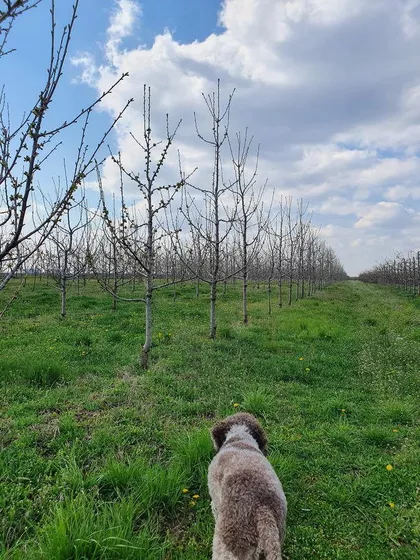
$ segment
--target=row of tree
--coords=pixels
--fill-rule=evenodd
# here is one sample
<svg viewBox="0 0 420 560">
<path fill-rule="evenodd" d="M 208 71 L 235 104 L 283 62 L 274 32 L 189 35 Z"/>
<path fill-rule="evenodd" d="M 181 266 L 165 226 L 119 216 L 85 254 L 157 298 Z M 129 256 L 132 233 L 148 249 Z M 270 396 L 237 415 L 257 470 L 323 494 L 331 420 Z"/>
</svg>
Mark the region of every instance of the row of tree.
<svg viewBox="0 0 420 560">
<path fill-rule="evenodd" d="M 232 94 L 222 108 L 219 82 L 216 92 L 204 98 L 210 115 L 210 136 L 206 138 L 197 126 L 197 135 L 212 149 L 214 166 L 207 182 L 194 183 L 194 170 L 187 175 L 180 169 L 179 177 L 171 184 L 161 185 L 159 176 L 175 136 L 166 121 L 167 138 L 164 142 L 155 141 L 152 134 L 151 91 L 145 85 L 143 93 L 143 133 L 141 138 L 132 137 L 139 150 L 139 159 L 145 159 L 144 171 L 141 175 L 126 166 L 123 153 L 112 157 L 120 178 L 119 191 L 111 196 L 103 185 L 100 164 L 96 169 L 101 202 L 96 210 L 89 208 L 83 187 L 79 188 L 65 214 L 56 225 L 43 249 L 30 259 L 30 267 L 54 279 L 61 293 L 61 315 L 65 317 L 67 289 L 71 281 L 93 273 L 101 285 L 112 297 L 114 310 L 118 300 L 143 302 L 145 306 L 145 342 L 142 349 L 141 365 L 147 367 L 152 340 L 153 298 L 156 291 L 186 281 L 195 282 L 197 297 L 203 283 L 210 287 L 209 337 L 216 338 L 216 305 L 220 283 L 226 288 L 227 281 L 242 281 L 243 322 L 248 323 L 248 285 L 250 281 L 267 283 L 268 313 L 272 313 L 274 286 L 276 286 L 278 307 L 303 297 L 346 275 L 333 250 L 327 246 L 311 223 L 311 215 L 303 201 L 268 193 L 267 182 L 257 185 L 258 167 L 258 151 L 251 157 L 253 142 L 247 131 L 230 138 L 228 124 Z M 221 155 L 225 144 L 233 171 L 231 180 L 226 180 L 227 166 Z M 125 179 L 129 181 L 130 195 L 126 195 Z"/>
<path fill-rule="evenodd" d="M 186 224 L 185 233 L 156 230 L 152 238 L 152 252 L 147 252 L 147 227 L 132 228 L 128 243 L 123 237 L 121 223 L 113 216 L 111 229 L 106 223 L 101 224 L 98 215 L 92 214 L 84 204 L 83 190 L 79 190 L 79 198 L 57 226 L 42 248 L 28 260 L 22 271 L 36 279 L 43 277 L 54 283 L 61 295 L 61 315 L 65 318 L 67 297 L 70 286 L 75 283 L 79 292 L 81 284 L 95 277 L 103 289 L 110 294 L 112 308 L 116 310 L 119 300 L 143 302 L 145 306 L 145 333 L 150 335 L 150 347 L 143 347 L 141 360 L 143 367 L 147 367 L 148 355 L 152 341 L 152 304 L 155 291 L 172 286 L 174 300 L 177 295 L 177 285 L 181 283 L 195 283 L 195 297 L 200 297 L 203 285 L 210 286 L 210 319 L 209 337 L 216 337 L 216 305 L 218 293 L 225 291 L 230 283 L 240 283 L 242 287 L 243 323 L 249 322 L 248 301 L 249 282 L 254 287 L 265 289 L 267 294 L 267 311 L 270 315 L 274 309 L 310 295 L 335 281 L 347 277 L 333 250 L 319 237 L 318 233 L 311 225 L 310 216 L 302 201 L 289 198 L 280 200 L 276 214 L 272 219 L 264 218 L 263 227 L 253 229 L 252 243 L 245 245 L 238 222 L 234 222 L 232 230 L 219 246 L 217 277 L 214 272 L 216 247 L 210 241 L 200 244 L 198 236 L 203 234 L 194 223 Z M 216 280 L 216 291 L 211 289 Z M 148 289 L 152 295 L 148 302 Z"/>
<path fill-rule="evenodd" d="M 373 269 L 365 271 L 359 275 L 359 279 L 364 282 L 395 286 L 403 289 L 415 294 L 420 294 L 420 251 L 416 252 L 409 252 L 406 256 L 398 255 L 391 259 L 387 259 L 381 263 L 377 264 Z"/>
<path fill-rule="evenodd" d="M 170 129 L 168 115 L 165 122 L 166 136 L 163 140 L 152 132 L 155 121 L 152 117 L 151 90 L 143 86 L 143 125 L 140 137 L 130 136 L 139 153 L 134 169 L 123 153 L 111 154 L 110 159 L 118 172 L 119 185 L 110 185 L 103 179 L 103 161 L 97 156 L 107 137 L 132 100 L 128 101 L 94 149 L 89 149 L 85 140 L 90 116 L 95 105 L 111 92 L 124 76 L 88 108 L 58 126 L 47 126 L 46 117 L 61 76 L 78 7 L 75 1 L 71 20 L 57 43 L 55 36 L 54 0 L 52 0 L 52 53 L 45 87 L 32 110 L 15 130 L 6 122 L 4 98 L 0 118 L 0 181 L 2 201 L 0 219 L 0 290 L 19 269 L 49 275 L 55 282 L 61 293 L 61 316 L 66 316 L 67 291 L 70 283 L 94 275 L 104 289 L 111 294 L 115 310 L 118 299 L 144 302 L 145 309 L 145 339 L 140 360 L 142 367 L 146 368 L 152 343 L 153 296 L 157 290 L 186 281 L 195 282 L 197 296 L 203 283 L 210 287 L 210 338 L 216 337 L 216 306 L 220 286 L 231 280 L 242 281 L 243 321 L 248 323 L 248 285 L 250 280 L 267 283 L 268 309 L 271 314 L 274 289 L 276 285 L 279 306 L 310 294 L 332 282 L 345 277 L 345 272 L 333 251 L 321 239 L 312 224 L 307 205 L 302 201 L 280 196 L 264 182 L 259 183 L 259 149 L 247 130 L 233 134 L 230 130 L 230 114 L 234 91 L 223 102 L 219 80 L 215 92 L 202 96 L 209 116 L 207 128 L 194 116 L 197 138 L 209 152 L 208 157 L 213 163 L 211 173 L 198 175 L 196 168 L 185 173 L 179 156 L 179 170 L 172 181 L 161 181 L 162 171 L 181 123 Z M 42 164 L 55 153 L 57 136 L 82 119 L 81 135 L 74 165 L 69 173 L 65 168 L 63 186 L 52 201 L 48 202 L 46 192 L 40 192 L 42 204 L 36 204 L 35 181 Z M 96 209 L 86 196 L 85 179 L 93 171 L 100 196 Z M 29 8 L 31 3 L 21 2 L 15 8 Z M 15 4 L 8 2 L 9 13 Z"/>
</svg>

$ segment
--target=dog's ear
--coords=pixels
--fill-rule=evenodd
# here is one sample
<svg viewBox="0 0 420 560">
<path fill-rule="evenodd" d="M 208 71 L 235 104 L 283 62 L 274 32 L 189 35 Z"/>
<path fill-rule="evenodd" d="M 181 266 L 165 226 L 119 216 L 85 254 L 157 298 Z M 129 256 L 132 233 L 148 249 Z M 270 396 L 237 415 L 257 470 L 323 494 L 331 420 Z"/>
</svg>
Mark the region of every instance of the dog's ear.
<svg viewBox="0 0 420 560">
<path fill-rule="evenodd" d="M 248 429 L 251 435 L 257 443 L 261 451 L 265 455 L 267 455 L 267 439 L 264 431 L 262 427 L 255 417 L 249 414 L 249 418 L 246 423 Z"/>
<path fill-rule="evenodd" d="M 222 421 L 217 424 L 211 429 L 211 434 L 214 446 L 217 452 L 220 449 L 225 441 L 227 433 L 231 427 L 226 421 Z"/>
</svg>

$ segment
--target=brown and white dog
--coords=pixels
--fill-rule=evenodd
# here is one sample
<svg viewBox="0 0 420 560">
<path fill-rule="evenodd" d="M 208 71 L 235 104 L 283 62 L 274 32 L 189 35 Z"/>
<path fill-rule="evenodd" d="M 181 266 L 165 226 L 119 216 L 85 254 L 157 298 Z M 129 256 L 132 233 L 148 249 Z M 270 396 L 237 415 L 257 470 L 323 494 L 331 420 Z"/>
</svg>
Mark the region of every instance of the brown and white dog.
<svg viewBox="0 0 420 560">
<path fill-rule="evenodd" d="M 249 413 L 238 413 L 228 417 L 213 427 L 211 434 L 217 453 L 210 465 L 208 475 L 208 483 L 214 517 L 216 522 L 213 543 L 213 560 L 281 560 L 281 550 L 284 538 L 287 505 L 282 486 L 273 468 L 265 457 L 267 440 L 263 429 L 257 420 Z"/>
</svg>

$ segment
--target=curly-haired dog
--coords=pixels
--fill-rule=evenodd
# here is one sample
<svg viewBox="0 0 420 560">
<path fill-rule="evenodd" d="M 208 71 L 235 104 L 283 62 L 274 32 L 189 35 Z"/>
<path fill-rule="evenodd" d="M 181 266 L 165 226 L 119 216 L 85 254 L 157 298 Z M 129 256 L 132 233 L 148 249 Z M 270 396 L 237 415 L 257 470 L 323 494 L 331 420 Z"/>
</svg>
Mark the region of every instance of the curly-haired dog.
<svg viewBox="0 0 420 560">
<path fill-rule="evenodd" d="M 273 468 L 265 457 L 267 440 L 263 429 L 256 419 L 249 413 L 238 413 L 228 417 L 213 427 L 211 434 L 217 453 L 210 465 L 208 475 L 208 484 L 216 523 L 213 544 L 213 560 L 281 560 L 281 549 L 284 538 L 287 505 L 282 486 Z"/>
</svg>

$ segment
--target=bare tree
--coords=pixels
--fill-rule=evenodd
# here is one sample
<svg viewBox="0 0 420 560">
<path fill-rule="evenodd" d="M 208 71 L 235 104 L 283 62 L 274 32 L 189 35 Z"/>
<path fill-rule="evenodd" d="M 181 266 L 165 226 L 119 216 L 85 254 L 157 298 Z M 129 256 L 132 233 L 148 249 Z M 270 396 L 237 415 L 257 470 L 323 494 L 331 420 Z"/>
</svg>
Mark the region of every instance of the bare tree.
<svg viewBox="0 0 420 560">
<path fill-rule="evenodd" d="M 131 100 L 126 105 L 100 139 L 93 149 L 89 149 L 85 139 L 90 116 L 95 106 L 111 93 L 126 75 L 125 74 L 91 104 L 69 119 L 56 124 L 49 124 L 47 117 L 63 75 L 64 64 L 66 60 L 77 16 L 79 0 L 75 0 L 70 19 L 60 36 L 56 32 L 55 1 L 51 0 L 51 43 L 50 56 L 45 83 L 35 103 L 17 126 L 11 125 L 4 87 L 0 92 L 0 271 L 4 273 L 0 283 L 0 290 L 4 287 L 13 275 L 39 248 L 49 236 L 71 203 L 72 197 L 84 179 L 94 168 L 94 161 L 108 134 L 122 115 Z M 78 123 L 84 118 L 80 136 L 80 143 L 75 160 L 72 176 L 64 188 L 55 194 L 55 199 L 44 214 L 34 213 L 36 180 L 43 164 L 56 150 L 61 143 L 58 139 L 64 130 Z M 6 12 L 2 12 L 3 21 L 10 17 L 12 22 L 15 16 L 38 4 L 38 2 L 6 2 Z M 33 221 L 35 215 L 39 218 Z"/>
<path fill-rule="evenodd" d="M 88 260 L 89 268 L 94 274 L 96 279 L 104 291 L 108 292 L 112 298 L 112 310 L 116 312 L 119 293 L 123 287 L 129 284 L 135 276 L 135 272 L 129 259 L 117 236 L 118 227 L 124 218 L 124 214 L 117 216 L 115 194 L 113 194 L 112 201 L 112 213 L 108 215 L 112 223 L 112 227 L 97 228 L 96 234 L 93 239 L 88 248 Z"/>
<path fill-rule="evenodd" d="M 297 228 L 296 239 L 297 266 L 296 285 L 296 301 L 300 298 L 304 298 L 305 292 L 305 283 L 306 277 L 305 273 L 306 271 L 305 264 L 306 248 L 311 226 L 310 217 L 308 221 L 305 221 L 305 217 L 308 209 L 308 205 L 303 203 L 301 198 L 297 203 L 297 211 L 296 224 Z"/>
<path fill-rule="evenodd" d="M 235 178 L 234 188 L 238 203 L 238 211 L 234 226 L 239 231 L 239 250 L 241 258 L 240 273 L 242 280 L 242 290 L 243 320 L 244 324 L 248 324 L 248 289 L 249 267 L 259 250 L 263 233 L 269 220 L 269 211 L 264 214 L 262 201 L 266 185 L 266 181 L 258 190 L 255 187 L 258 170 L 259 154 L 259 145 L 257 149 L 255 164 L 249 171 L 248 167 L 248 161 L 253 138 L 248 137 L 247 127 L 243 136 L 239 133 L 236 134 L 236 144 L 234 148 L 229 138 L 229 143 Z"/>
<path fill-rule="evenodd" d="M 51 234 L 48 241 L 47 251 L 50 261 L 50 274 L 60 292 L 61 306 L 61 317 L 64 318 L 67 312 L 67 295 L 70 282 L 79 277 L 81 273 L 85 270 L 87 263 L 87 250 L 89 230 L 88 226 L 94 217 L 94 213 L 89 215 L 84 189 L 82 186 L 78 190 L 71 204 L 63 218 Z"/>
<path fill-rule="evenodd" d="M 278 262 L 278 253 L 279 249 L 278 245 L 279 239 L 281 240 L 275 232 L 274 236 L 270 230 L 267 236 L 267 240 L 265 252 L 265 272 L 267 280 L 268 310 L 268 314 L 271 315 L 272 313 L 272 282 L 274 277 L 276 266 L 276 262 Z M 263 268 L 260 263 L 259 269 Z M 281 299 L 281 293 L 280 296 Z"/>
<path fill-rule="evenodd" d="M 195 249 L 189 247 L 187 251 L 183 251 L 183 246 L 178 234 L 177 250 L 182 253 L 183 260 L 195 277 L 200 279 L 210 285 L 210 338 L 214 339 L 216 335 L 216 312 L 217 290 L 218 284 L 234 274 L 221 270 L 222 248 L 233 227 L 237 205 L 231 184 L 226 184 L 223 179 L 222 160 L 222 149 L 228 137 L 231 102 L 234 92 L 230 94 L 227 102 L 222 109 L 221 103 L 220 80 L 217 81 L 217 91 L 207 95 L 202 94 L 206 106 L 211 119 L 211 133 L 207 139 L 201 132 L 195 115 L 196 131 L 199 139 L 211 147 L 213 154 L 213 171 L 210 185 L 206 187 L 185 182 L 195 191 L 197 198 L 185 190 L 183 194 L 183 203 L 180 210 L 190 229 L 192 239 L 196 245 Z M 194 262 L 190 257 L 194 254 L 208 257 L 203 261 L 199 261 L 200 269 L 194 268 Z M 226 195 L 230 196 L 233 208 L 229 209 L 225 201 Z M 180 227 L 175 227 L 178 232 Z"/>
<path fill-rule="evenodd" d="M 279 209 L 273 220 L 269 221 L 266 227 L 269 244 L 269 253 L 272 264 L 269 269 L 276 271 L 278 291 L 278 306 L 282 308 L 283 302 L 283 280 L 285 277 L 286 250 L 288 235 L 285 225 L 286 214 L 292 203 L 292 198 L 283 199 L 281 195 L 279 205 Z M 270 272 L 270 279 L 273 277 Z"/>
<path fill-rule="evenodd" d="M 112 158 L 120 171 L 120 186 L 122 217 L 117 229 L 111 220 L 100 175 L 98 177 L 105 223 L 126 253 L 138 266 L 145 283 L 145 296 L 141 298 L 119 298 L 134 301 L 139 301 L 145 303 L 145 340 L 139 362 L 142 368 L 147 369 L 150 351 L 152 344 L 152 303 L 154 291 L 169 284 L 155 282 L 156 276 L 156 257 L 159 244 L 166 234 L 159 221 L 159 216 L 169 205 L 176 194 L 184 184 L 184 178 L 170 185 L 158 185 L 159 175 L 180 124 L 180 121 L 172 132 L 169 128 L 169 119 L 166 115 L 166 140 L 159 142 L 153 140 L 152 131 L 151 106 L 151 89 L 144 86 L 143 97 L 143 136 L 141 142 L 132 133 L 131 135 L 143 155 L 145 163 L 144 175 L 127 169 L 124 164 L 120 155 Z M 134 210 L 130 209 L 126 201 L 123 178 L 127 178 L 136 186 L 144 204 L 144 216 L 142 217 Z M 155 149 L 162 145 L 159 156 L 154 160 Z"/>
</svg>

